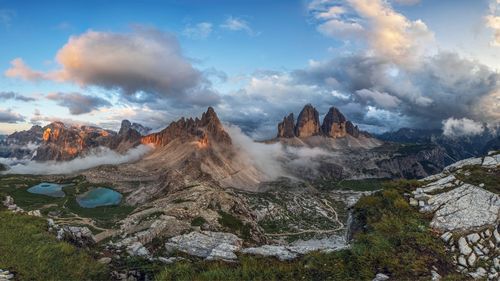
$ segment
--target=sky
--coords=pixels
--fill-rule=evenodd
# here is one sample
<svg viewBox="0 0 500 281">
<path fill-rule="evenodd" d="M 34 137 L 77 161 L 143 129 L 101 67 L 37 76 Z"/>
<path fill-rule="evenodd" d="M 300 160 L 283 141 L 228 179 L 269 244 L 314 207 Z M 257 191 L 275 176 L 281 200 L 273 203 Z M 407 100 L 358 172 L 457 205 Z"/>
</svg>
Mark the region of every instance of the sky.
<svg viewBox="0 0 500 281">
<path fill-rule="evenodd" d="M 0 0 L 0 134 L 5 134 L 58 120 L 70 124 L 89 124 L 117 130 L 123 118 L 155 128 L 161 128 L 182 116 L 197 116 L 212 105 L 223 121 L 238 126 L 254 139 L 270 138 L 276 134 L 276 124 L 291 111 L 297 116 L 303 106 L 311 102 L 323 117 L 331 106 L 336 106 L 351 120 L 365 130 L 378 133 L 403 127 L 426 128 L 441 128 L 449 135 L 479 135 L 486 127 L 495 129 L 500 121 L 500 0 L 336 0 L 172 1 L 30 1 Z"/>
</svg>

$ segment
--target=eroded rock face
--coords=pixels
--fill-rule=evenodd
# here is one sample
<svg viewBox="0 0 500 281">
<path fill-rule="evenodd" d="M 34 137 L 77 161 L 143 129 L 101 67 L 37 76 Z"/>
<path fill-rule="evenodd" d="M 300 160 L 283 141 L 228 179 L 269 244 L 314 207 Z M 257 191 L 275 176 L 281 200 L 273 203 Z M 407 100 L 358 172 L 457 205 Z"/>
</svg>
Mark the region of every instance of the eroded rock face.
<svg viewBox="0 0 500 281">
<path fill-rule="evenodd" d="M 351 121 L 347 121 L 346 124 L 346 133 L 356 138 L 358 138 L 360 134 L 360 132 L 357 125 L 356 127 Z M 372 137 L 370 136 L 368 135 L 368 137 Z M 366 134 L 365 136 L 367 136 Z"/>
<path fill-rule="evenodd" d="M 330 137 L 337 138 L 345 137 L 347 133 L 346 128 L 346 123 L 347 121 L 344 115 L 335 107 L 331 107 L 328 112 L 323 121 L 322 127 L 322 131 L 325 135 Z"/>
<path fill-rule="evenodd" d="M 319 113 L 311 104 L 307 104 L 300 113 L 298 117 L 297 122 L 295 129 L 295 135 L 298 137 L 307 137 L 317 135 L 321 132 L 320 128 Z"/>
<path fill-rule="evenodd" d="M 162 131 L 145 136 L 142 139 L 142 143 L 147 144 L 153 144 L 161 146 L 165 146 L 175 139 L 179 139 L 183 141 L 198 141 L 201 147 L 208 146 L 211 140 L 222 144 L 231 144 L 231 138 L 225 131 L 217 115 L 212 107 L 209 107 L 207 112 L 203 113 L 201 119 L 196 118 L 196 119 L 189 118 L 189 119 L 182 118 L 176 122 L 172 122 L 169 126 Z"/>
<path fill-rule="evenodd" d="M 295 135 L 295 121 L 293 113 L 290 113 L 286 118 L 285 116 L 282 122 L 278 124 L 278 132 L 277 137 L 280 138 L 293 138 Z"/>
<path fill-rule="evenodd" d="M 203 231 L 199 232 L 192 232 L 188 234 L 172 237 L 165 245 L 166 249 L 170 252 L 175 250 L 187 253 L 187 254 L 204 258 L 209 260 L 213 259 L 226 260 L 233 260 L 237 259 L 235 252 L 239 251 L 242 247 L 243 241 L 235 235 L 230 233 Z"/>
</svg>

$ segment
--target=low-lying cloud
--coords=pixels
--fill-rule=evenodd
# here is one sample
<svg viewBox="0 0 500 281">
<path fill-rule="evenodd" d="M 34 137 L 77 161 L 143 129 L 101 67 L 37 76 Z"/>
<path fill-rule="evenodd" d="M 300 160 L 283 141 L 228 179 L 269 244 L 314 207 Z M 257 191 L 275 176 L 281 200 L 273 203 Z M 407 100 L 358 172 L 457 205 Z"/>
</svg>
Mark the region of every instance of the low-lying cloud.
<svg viewBox="0 0 500 281">
<path fill-rule="evenodd" d="M 121 154 L 107 148 L 98 148 L 85 157 L 81 157 L 68 161 L 61 162 L 55 161 L 38 162 L 29 160 L 21 160 L 21 161 L 4 158 L 0 158 L 0 163 L 5 164 L 10 168 L 2 173 L 13 174 L 35 174 L 39 175 L 60 174 L 69 174 L 80 171 L 103 165 L 116 165 L 139 160 L 143 156 L 152 150 L 152 146 L 140 145 L 127 151 L 125 154 Z"/>
<path fill-rule="evenodd" d="M 458 119 L 452 118 L 443 121 L 443 135 L 450 137 L 458 137 L 471 136 L 478 135 L 484 132 L 486 128 L 483 124 L 474 121 L 470 119 L 464 118 Z"/>
</svg>

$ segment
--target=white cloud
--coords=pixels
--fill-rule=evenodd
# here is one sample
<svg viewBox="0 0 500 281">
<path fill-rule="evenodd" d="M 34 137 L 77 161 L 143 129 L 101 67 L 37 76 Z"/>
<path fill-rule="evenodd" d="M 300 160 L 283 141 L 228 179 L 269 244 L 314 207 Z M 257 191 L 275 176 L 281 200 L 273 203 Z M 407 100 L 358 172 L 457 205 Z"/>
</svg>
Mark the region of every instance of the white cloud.
<svg viewBox="0 0 500 281">
<path fill-rule="evenodd" d="M 213 24 L 209 22 L 200 22 L 193 26 L 191 25 L 186 26 L 184 30 L 183 29 L 183 34 L 188 37 L 194 39 L 205 39 L 210 36 L 213 30 Z"/>
<path fill-rule="evenodd" d="M 107 148 L 99 148 L 93 151 L 88 155 L 84 157 L 80 157 L 69 161 L 46 161 L 42 163 L 28 160 L 19 162 L 4 158 L 0 158 L 0 161 L 10 167 L 10 169 L 3 173 L 18 174 L 68 174 L 88 169 L 102 165 L 116 165 L 133 161 L 139 160 L 142 156 L 151 151 L 152 146 L 140 145 L 129 150 L 124 154 L 120 154 Z"/>
<path fill-rule="evenodd" d="M 419 0 L 392 0 L 396 3 L 402 5 L 415 5 L 419 3 L 421 1 Z"/>
<path fill-rule="evenodd" d="M 201 102 L 206 103 L 207 97 L 211 103 L 217 103 L 218 98 L 210 88 L 210 82 L 203 77 L 203 73 L 193 67 L 190 61 L 183 55 L 177 39 L 171 35 L 157 30 L 140 27 L 136 27 L 131 33 L 121 33 L 90 31 L 77 36 L 72 36 L 66 44 L 58 51 L 56 59 L 61 69 L 47 72 L 35 71 L 26 66 L 21 58 L 17 58 L 11 62 L 12 66 L 4 74 L 9 77 L 18 77 L 27 80 L 39 80 L 46 79 L 64 82 L 73 82 L 83 87 L 88 86 L 98 86 L 106 89 L 117 90 L 127 99 L 134 102 L 151 102 L 159 98 L 170 98 L 191 105 L 197 105 Z"/>
<path fill-rule="evenodd" d="M 230 16 L 223 22 L 225 23 L 221 24 L 221 28 L 222 28 L 233 31 L 244 31 L 248 34 L 252 36 L 258 35 L 258 33 L 254 32 L 250 25 L 247 21 L 237 17 Z"/>
<path fill-rule="evenodd" d="M 400 105 L 401 101 L 400 99 L 385 92 L 381 92 L 374 90 L 363 89 L 355 92 L 356 96 L 359 98 L 364 102 L 368 101 L 373 103 L 379 107 L 379 108 L 390 109 L 395 108 Z"/>
<path fill-rule="evenodd" d="M 491 0 L 490 7 L 490 13 L 485 17 L 486 25 L 489 28 L 493 31 L 493 38 L 491 42 L 491 45 L 496 47 L 500 47 L 500 0 Z"/>
<path fill-rule="evenodd" d="M 332 37 L 350 38 L 351 37 L 360 37 L 365 31 L 363 27 L 359 23 L 355 22 L 350 22 L 344 21 L 337 19 L 331 19 L 317 26 L 318 31 L 327 36 Z"/>
<path fill-rule="evenodd" d="M 473 120 L 466 118 L 457 119 L 453 118 L 448 119 L 443 121 L 443 135 L 450 137 L 454 137 L 471 136 L 480 134 L 484 132 L 485 128 L 481 123 L 473 121 Z"/>
</svg>

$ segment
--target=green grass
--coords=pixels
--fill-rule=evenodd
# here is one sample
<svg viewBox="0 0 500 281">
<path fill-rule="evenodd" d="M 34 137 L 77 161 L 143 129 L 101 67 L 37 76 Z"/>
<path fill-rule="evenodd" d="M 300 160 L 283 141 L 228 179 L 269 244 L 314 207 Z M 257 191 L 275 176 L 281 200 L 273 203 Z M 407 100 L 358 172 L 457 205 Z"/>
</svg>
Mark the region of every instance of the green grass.
<svg viewBox="0 0 500 281">
<path fill-rule="evenodd" d="M 93 259 L 88 252 L 65 242 L 60 242 L 56 240 L 55 236 L 46 231 L 47 223 L 44 219 L 18 214 L 14 214 L 0 210 L 0 268 L 9 270 L 15 273 L 17 280 L 105 280 L 107 275 L 106 268 Z"/>
<path fill-rule="evenodd" d="M 444 245 L 438 237 L 434 236 L 429 227 L 429 219 L 422 215 L 416 210 L 410 207 L 402 194 L 411 190 L 420 185 L 417 181 L 392 181 L 384 184 L 384 190 L 371 196 L 363 197 L 354 208 L 354 215 L 358 226 L 351 249 L 330 253 L 312 253 L 293 261 L 279 261 L 273 258 L 268 258 L 252 256 L 239 256 L 239 263 L 210 262 L 204 261 L 181 262 L 166 267 L 161 273 L 156 276 L 156 281 L 177 280 L 340 280 L 344 281 L 357 280 L 372 280 L 377 273 L 384 273 L 391 276 L 392 280 L 430 280 L 430 269 L 435 265 L 443 276 L 443 280 L 466 280 L 461 276 L 455 273 L 454 268 L 445 250 Z"/>
<path fill-rule="evenodd" d="M 241 236 L 241 237 L 245 239 L 249 239 L 251 235 L 251 230 L 250 225 L 247 224 L 242 221 L 238 218 L 232 215 L 221 210 L 219 212 L 219 216 L 218 222 L 224 227 L 225 227 L 231 231 L 229 232 L 238 232 Z"/>
<path fill-rule="evenodd" d="M 366 191 L 372 191 L 381 189 L 383 184 L 388 179 L 378 179 L 375 178 L 371 179 L 349 180 L 333 181 L 329 180 L 319 181 L 315 183 L 315 187 L 321 191 L 338 190 L 343 190 Z"/>
<path fill-rule="evenodd" d="M 200 217 L 195 217 L 191 222 L 191 226 L 201 226 L 207 222 L 203 217 L 199 216 Z"/>
<path fill-rule="evenodd" d="M 482 183 L 485 184 L 483 188 L 490 191 L 495 193 L 500 194 L 500 169 L 485 168 L 478 165 L 473 165 L 475 166 L 470 166 L 463 168 L 463 172 L 457 174 L 456 177 L 462 181 L 466 183 L 472 184 L 478 186 Z M 464 171 L 468 171 L 471 175 L 466 176 Z"/>
<path fill-rule="evenodd" d="M 68 184 L 62 188 L 66 195 L 64 198 L 56 198 L 44 195 L 28 193 L 27 189 L 32 186 L 41 183 L 43 178 L 35 176 L 19 176 L 14 175 L 10 176 L 4 176 L 0 177 L 0 192 L 11 195 L 17 205 L 26 210 L 41 209 L 42 213 L 47 213 L 50 211 L 61 211 L 62 216 L 71 216 L 71 214 L 75 214 L 79 216 L 93 219 L 99 227 L 113 227 L 116 222 L 124 218 L 134 210 L 134 207 L 123 204 L 115 206 L 105 206 L 93 208 L 84 208 L 80 207 L 76 200 L 77 196 L 96 186 L 96 185 L 85 181 L 84 177 L 79 176 L 71 179 L 64 179 L 56 180 L 53 182 Z M 112 184 L 103 184 L 102 186 L 112 188 Z M 48 204 L 57 206 L 47 207 Z"/>
</svg>

